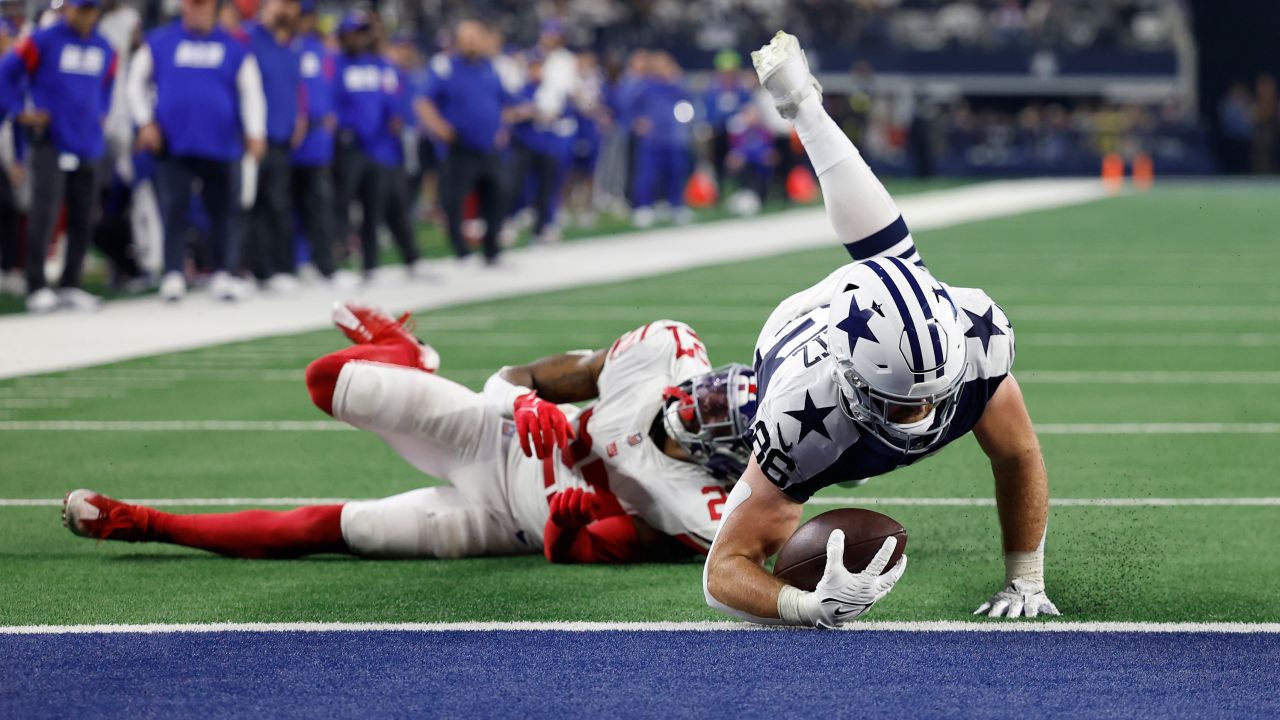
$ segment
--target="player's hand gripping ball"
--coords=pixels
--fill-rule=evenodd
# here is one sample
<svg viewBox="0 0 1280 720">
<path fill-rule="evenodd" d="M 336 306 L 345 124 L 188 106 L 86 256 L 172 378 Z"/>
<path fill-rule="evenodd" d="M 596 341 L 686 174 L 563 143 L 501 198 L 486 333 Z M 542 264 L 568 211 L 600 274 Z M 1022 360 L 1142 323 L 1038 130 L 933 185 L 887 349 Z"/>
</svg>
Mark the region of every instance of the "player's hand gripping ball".
<svg viewBox="0 0 1280 720">
<path fill-rule="evenodd" d="M 526 456 L 541 459 L 549 458 L 556 447 L 564 449 L 573 435 L 569 422 L 558 406 L 539 398 L 535 392 L 531 392 L 517 398 L 514 404 L 513 418 L 516 424 L 516 430 L 523 451 Z"/>
</svg>

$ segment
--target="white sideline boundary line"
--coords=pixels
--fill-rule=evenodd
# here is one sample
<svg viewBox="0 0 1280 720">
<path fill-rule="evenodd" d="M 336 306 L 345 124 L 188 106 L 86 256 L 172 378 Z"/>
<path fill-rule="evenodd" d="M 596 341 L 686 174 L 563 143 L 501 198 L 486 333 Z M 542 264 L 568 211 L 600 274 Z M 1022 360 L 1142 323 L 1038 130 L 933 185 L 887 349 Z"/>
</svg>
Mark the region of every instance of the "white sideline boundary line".
<svg viewBox="0 0 1280 720">
<path fill-rule="evenodd" d="M 1052 498 L 1049 503 L 1054 507 L 1123 507 L 1146 508 L 1171 507 L 1280 507 L 1280 497 L 1225 497 L 1221 498 Z M 211 507 L 332 505 L 370 498 L 303 497 L 225 497 L 221 498 L 155 498 L 125 499 L 126 502 L 154 507 Z M 810 499 L 807 504 L 818 506 L 858 506 L 995 507 L 994 498 L 931 497 L 887 497 L 819 496 Z M 63 501 L 58 498 L 0 498 L 0 507 L 60 507 Z"/>
<path fill-rule="evenodd" d="M 0 626 L 0 635 L 55 635 L 88 634 L 256 633 L 433 632 L 557 632 L 580 633 L 620 632 L 803 632 L 794 628 L 775 628 L 727 621 L 651 622 L 545 622 L 514 621 L 506 622 L 375 623 L 341 622 L 231 623 L 54 625 Z M 986 633 L 1202 633 L 1227 634 L 1280 634 L 1280 623 L 1115 622 L 927 621 L 887 622 L 856 622 L 841 627 L 843 631 Z"/>
<path fill-rule="evenodd" d="M 15 315 L 0 318 L 0 379 L 68 369 L 219 344 L 324 328 L 329 325 L 327 308 L 334 300 L 355 299 L 397 310 L 421 310 L 637 278 L 821 248 L 839 249 L 823 208 L 817 207 L 742 219 L 631 233 L 609 238 L 506 253 L 510 267 L 492 272 L 459 269 L 452 260 L 436 261 L 437 277 L 427 281 L 408 281 L 396 269 L 380 274 L 377 284 L 346 293 L 326 287 L 311 287 L 289 297 L 258 297 L 241 304 L 218 303 L 202 293 L 193 293 L 176 308 L 166 308 L 154 297 L 114 301 L 95 314 L 57 313 L 43 316 Z M 1035 179 L 984 183 L 945 190 L 902 195 L 896 202 L 914 233 L 966 223 L 1093 202 L 1107 197 L 1099 181 L 1088 179 Z M 802 289 L 817 278 L 795 278 L 795 289 Z"/>
</svg>

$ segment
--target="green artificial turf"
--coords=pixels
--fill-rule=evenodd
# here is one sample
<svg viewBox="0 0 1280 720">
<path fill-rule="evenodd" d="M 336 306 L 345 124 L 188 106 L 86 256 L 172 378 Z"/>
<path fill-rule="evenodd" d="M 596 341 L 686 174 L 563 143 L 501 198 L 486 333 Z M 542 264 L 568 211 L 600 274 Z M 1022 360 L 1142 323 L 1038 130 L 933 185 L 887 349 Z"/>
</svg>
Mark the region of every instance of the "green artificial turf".
<svg viewBox="0 0 1280 720">
<path fill-rule="evenodd" d="M 952 285 L 982 286 L 1007 310 L 1017 332 L 1017 373 L 1036 423 L 1280 422 L 1275 381 L 1247 384 L 1206 379 L 1243 371 L 1276 374 L 1280 331 L 1280 247 L 1274 240 L 1280 189 L 1185 187 L 924 233 L 916 239 L 933 272 Z M 229 560 L 178 547 L 85 542 L 60 528 L 57 507 L 0 507 L 0 624 L 205 621 L 676 620 L 717 618 L 702 602 L 699 563 L 604 568 L 550 566 L 538 556 L 446 561 L 362 561 L 335 556 L 293 561 Z M 1277 621 L 1280 603 L 1270 579 L 1280 575 L 1280 507 L 1056 507 L 1051 515 L 1047 568 L 1051 597 L 1071 620 Z M 430 484 L 372 436 L 357 432 L 92 432 L 0 431 L 0 498 L 55 498 L 78 486 L 124 497 L 376 497 Z M 573 348 L 605 345 L 622 332 L 659 316 L 685 320 L 698 329 L 716 363 L 749 359 L 756 331 L 778 299 L 816 280 L 847 258 L 834 243 L 831 249 L 432 312 L 419 317 L 419 333 L 441 350 L 444 374 L 477 389 L 495 367 Z M 311 404 L 301 380 L 306 362 L 345 343 L 337 332 L 325 331 L 239 343 L 70 372 L 0 381 L 0 420 L 326 420 Z M 1280 495 L 1280 458 L 1275 434 L 1043 435 L 1042 442 L 1056 498 L 1269 497 Z M 908 528 L 911 569 L 874 614 L 875 619 L 964 619 L 1003 579 L 994 507 L 878 506 Z M 991 475 L 975 443 L 963 439 L 937 456 L 859 489 L 830 488 L 825 497 L 990 497 Z M 1044 371 L 1170 373 L 1165 382 L 1068 382 Z"/>
</svg>

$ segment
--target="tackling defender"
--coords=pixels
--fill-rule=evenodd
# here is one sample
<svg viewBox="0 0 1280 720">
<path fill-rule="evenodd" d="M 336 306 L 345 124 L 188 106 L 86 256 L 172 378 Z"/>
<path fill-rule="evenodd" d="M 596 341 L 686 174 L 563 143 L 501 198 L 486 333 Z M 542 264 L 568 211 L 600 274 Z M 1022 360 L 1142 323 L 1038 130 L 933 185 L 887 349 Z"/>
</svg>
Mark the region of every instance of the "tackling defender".
<svg viewBox="0 0 1280 720">
<path fill-rule="evenodd" d="M 333 321 L 356 345 L 318 359 L 308 366 L 305 379 L 315 405 L 339 420 L 379 435 L 412 466 L 450 485 L 417 489 L 387 498 L 277 512 L 261 510 L 221 514 L 175 515 L 117 501 L 88 490 L 73 490 L 64 501 L 63 522 L 76 535 L 98 539 L 169 542 L 238 557 L 293 557 L 326 551 L 372 557 L 460 557 L 543 552 L 549 561 L 589 563 L 677 559 L 706 551 L 718 525 L 728 489 L 744 468 L 750 451 L 742 438 L 755 409 L 753 371 L 738 364 L 711 369 L 705 348 L 691 327 L 676 321 L 657 320 L 622 336 L 607 349 L 552 356 L 495 373 L 480 395 L 438 375 L 439 355 L 405 328 L 407 315 L 397 320 L 375 309 L 337 304 Z M 558 404 L 596 400 L 586 408 Z"/>
<path fill-rule="evenodd" d="M 1006 586 L 974 612 L 1011 617 L 1060 614 L 1044 592 L 1043 547 L 1047 524 L 1048 484 L 1040 449 L 1012 370 L 1015 335 L 1004 313 L 983 291 L 941 284 L 926 270 L 897 207 L 846 136 L 823 109 L 820 90 L 795 37 L 781 32 L 752 57 L 762 85 L 771 93 L 780 112 L 791 119 L 820 180 L 828 216 L 855 262 L 840 268 L 818 284 L 783 301 L 766 322 L 756 346 L 755 362 L 759 407 L 753 427 L 754 455 L 731 495 L 704 570 L 704 593 L 709 606 L 758 623 L 835 627 L 864 613 L 889 592 L 906 569 L 906 557 L 881 575 L 897 542 L 890 537 L 865 571 L 853 575 L 843 566 L 844 533 L 835 530 L 828 539 L 826 572 L 813 593 L 785 585 L 761 567 L 797 529 L 805 502 L 818 490 L 836 483 L 861 482 L 920 460 L 971 431 L 991 461 L 1005 553 Z"/>
</svg>

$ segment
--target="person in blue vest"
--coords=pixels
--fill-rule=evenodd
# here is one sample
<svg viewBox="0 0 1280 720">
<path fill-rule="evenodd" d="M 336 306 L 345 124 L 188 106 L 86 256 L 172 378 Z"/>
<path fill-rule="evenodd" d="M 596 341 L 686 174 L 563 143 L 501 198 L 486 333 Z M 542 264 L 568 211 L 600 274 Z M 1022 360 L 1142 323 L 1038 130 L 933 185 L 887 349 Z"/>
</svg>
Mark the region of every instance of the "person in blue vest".
<svg viewBox="0 0 1280 720">
<path fill-rule="evenodd" d="M 732 49 L 723 49 L 716 54 L 714 60 L 715 72 L 702 96 L 705 121 L 710 128 L 712 137 L 712 160 L 716 179 L 722 201 L 725 194 L 726 160 L 730 152 L 732 131 L 729 126 L 731 120 L 744 108 L 750 104 L 752 96 L 740 71 L 741 55 Z"/>
<path fill-rule="evenodd" d="M 565 120 L 572 124 L 573 118 L 564 115 L 568 108 L 559 108 L 561 115 L 548 115 L 535 101 L 543 80 L 544 58 L 535 48 L 527 57 L 527 83 L 514 97 L 515 104 L 510 110 L 513 159 L 511 166 L 513 210 L 524 201 L 530 201 L 536 217 L 533 229 L 534 241 L 545 244 L 555 241 L 558 237 L 556 218 L 562 182 L 563 169 L 573 135 L 563 136 L 558 128 Z"/>
<path fill-rule="evenodd" d="M 98 191 L 98 162 L 105 150 L 103 123 L 108 112 L 117 59 L 109 43 L 95 30 L 100 14 L 97 0 L 68 0 L 62 19 L 24 39 L 0 63 L 0 85 L 15 89 L 25 84 L 31 107 L 17 116 L 31 137 L 30 164 L 32 191 L 26 259 L 27 311 L 41 314 L 62 307 L 89 310 L 98 308 L 101 299 L 80 289 L 81 272 L 92 229 L 92 215 Z M 65 262 L 57 293 L 46 286 L 44 259 L 65 199 L 67 209 Z"/>
<path fill-rule="evenodd" d="M 245 296 L 247 287 L 233 276 L 238 266 L 236 228 L 240 211 L 238 200 L 242 162 L 246 154 L 259 162 L 266 152 L 266 112 L 259 66 L 246 45 L 215 25 L 217 0 L 182 0 L 180 18 L 151 32 L 132 59 L 127 84 L 129 110 L 138 129 L 136 143 L 140 149 L 157 155 L 157 182 L 165 230 L 164 273 L 160 289 L 161 299 L 175 302 L 186 295 L 184 270 L 187 252 L 182 231 L 195 181 L 210 221 L 210 260 L 213 272 L 208 289 L 219 300 L 235 301 Z"/>
<path fill-rule="evenodd" d="M 337 121 L 334 100 L 336 85 L 336 55 L 326 47 L 324 38 L 316 31 L 316 0 L 301 0 L 299 25 L 294 44 L 300 56 L 300 71 L 305 89 L 305 134 L 292 153 L 292 203 L 309 246 L 311 262 L 319 273 L 336 286 L 346 288 L 354 284 L 354 278 L 348 270 L 337 270 L 334 259 L 334 245 L 336 238 L 334 227 L 334 193 L 332 167 Z"/>
<path fill-rule="evenodd" d="M 338 127 L 335 150 L 335 226 L 339 242 L 344 243 L 350 232 L 349 210 L 352 202 L 358 200 L 363 211 L 360 232 L 364 278 L 369 282 L 378 263 L 377 230 L 385 212 L 386 198 L 386 178 L 375 159 L 375 149 L 392 133 L 395 122 L 394 96 L 396 76 L 384 59 L 375 53 L 372 17 L 364 9 L 353 9 L 344 16 L 338 28 L 341 51 L 336 62 L 335 104 Z M 407 264 L 415 258 L 405 257 Z"/>
<path fill-rule="evenodd" d="M 7 122 L 11 146 L 7 158 L 12 161 L 12 167 L 7 167 L 5 149 L 0 149 L 0 294 L 21 297 L 26 297 L 26 282 L 24 273 L 18 266 L 21 243 L 19 219 L 20 215 L 13 188 L 25 171 L 23 134 L 14 121 L 22 109 L 22 90 L 24 86 L 10 87 L 0 80 L 0 138 L 5 136 Z M 8 52 L 17 34 L 17 28 L 6 18 L 0 18 L 0 57 Z"/>
<path fill-rule="evenodd" d="M 408 160 L 417 161 L 416 130 L 413 90 L 409 83 L 409 73 L 416 53 L 411 36 L 398 32 L 391 38 L 385 53 L 388 76 L 386 86 L 391 96 L 389 131 L 381 135 L 373 148 L 372 157 L 378 168 L 385 191 L 382 218 L 412 275 L 424 275 L 428 266 L 419 258 L 411 222 L 413 198 L 408 175 Z"/>
<path fill-rule="evenodd" d="M 297 289 L 296 266 L 293 244 L 290 186 L 290 158 L 292 147 L 300 141 L 305 130 L 305 115 L 298 101 L 303 90 L 299 53 L 292 44 L 300 11 L 298 0 L 266 0 L 262 7 L 260 21 L 247 26 L 249 46 L 259 65 L 266 104 L 266 129 L 267 149 L 258 168 L 256 195 L 249 219 L 249 241 L 246 246 L 250 268 L 254 276 L 275 292 L 289 292 Z"/>
<path fill-rule="evenodd" d="M 680 68 L 669 54 L 659 51 L 651 54 L 652 75 L 644 84 L 636 100 L 636 111 L 633 129 L 638 139 L 635 153 L 633 225 L 647 228 L 656 220 L 653 203 L 660 196 L 666 200 L 676 222 L 683 224 L 692 220 L 692 213 L 684 204 L 684 187 L 689 175 L 694 109 L 681 79 Z"/>
<path fill-rule="evenodd" d="M 465 259 L 471 254 L 462 232 L 463 210 L 467 196 L 475 190 L 486 227 L 483 243 L 485 264 L 496 264 L 499 253 L 498 234 L 501 228 L 505 202 L 503 167 L 500 151 L 507 143 L 503 114 L 511 99 L 493 65 L 492 58 L 497 49 L 491 30 L 478 20 L 464 20 L 455 29 L 455 52 L 432 61 L 433 78 L 425 98 L 417 104 L 421 121 L 446 148 L 442 176 L 442 202 L 448 222 L 449 238 L 458 259 Z"/>
</svg>

